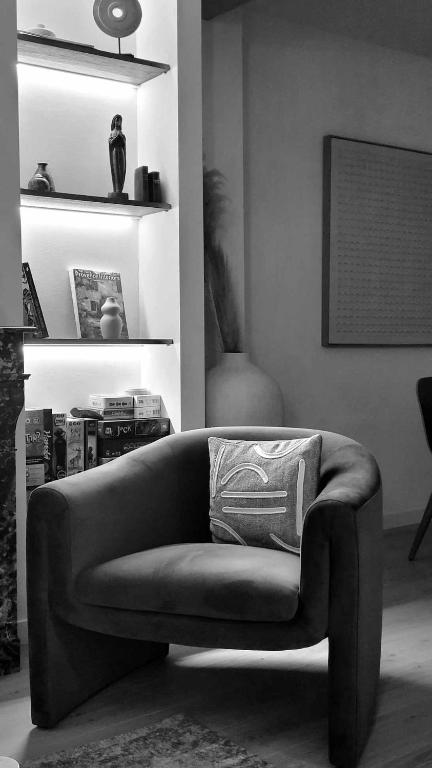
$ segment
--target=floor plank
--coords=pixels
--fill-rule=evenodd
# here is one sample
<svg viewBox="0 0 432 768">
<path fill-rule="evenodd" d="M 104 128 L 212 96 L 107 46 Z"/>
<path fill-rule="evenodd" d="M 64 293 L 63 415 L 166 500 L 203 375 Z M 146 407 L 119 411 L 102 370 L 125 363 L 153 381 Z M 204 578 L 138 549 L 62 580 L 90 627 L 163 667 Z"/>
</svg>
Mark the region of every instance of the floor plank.
<svg viewBox="0 0 432 768">
<path fill-rule="evenodd" d="M 155 663 L 130 675 L 106 689 L 78 709 L 53 730 L 35 729 L 30 722 L 27 659 L 19 673 L 0 679 L 0 754 L 12 756 L 18 760 L 29 759 L 153 723 L 181 711 L 259 755 L 277 768 L 323 768 L 327 765 L 327 643 L 323 642 L 313 648 L 283 652 L 259 652 L 173 647 L 167 661 Z M 407 556 L 414 532 L 412 526 L 385 532 L 385 601 L 381 690 L 376 724 L 361 763 L 361 768 L 432 768 L 432 531 L 422 544 L 415 562 L 408 562 Z"/>
</svg>

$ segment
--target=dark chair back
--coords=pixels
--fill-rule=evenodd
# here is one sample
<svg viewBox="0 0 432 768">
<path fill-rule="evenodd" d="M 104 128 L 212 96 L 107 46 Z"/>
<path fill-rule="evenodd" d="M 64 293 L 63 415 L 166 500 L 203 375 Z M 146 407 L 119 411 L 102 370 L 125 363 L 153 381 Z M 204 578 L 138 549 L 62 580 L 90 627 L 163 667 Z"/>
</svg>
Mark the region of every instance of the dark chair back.
<svg viewBox="0 0 432 768">
<path fill-rule="evenodd" d="M 424 427 L 429 448 L 432 452 L 432 377 L 425 377 L 419 379 L 417 383 L 417 394 L 423 421 Z"/>
</svg>

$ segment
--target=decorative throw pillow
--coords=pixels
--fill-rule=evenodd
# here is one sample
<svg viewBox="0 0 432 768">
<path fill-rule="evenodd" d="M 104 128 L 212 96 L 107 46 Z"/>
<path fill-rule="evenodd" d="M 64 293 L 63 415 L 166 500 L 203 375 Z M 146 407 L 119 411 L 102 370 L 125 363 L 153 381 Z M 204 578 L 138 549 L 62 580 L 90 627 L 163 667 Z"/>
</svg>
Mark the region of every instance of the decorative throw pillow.
<svg viewBox="0 0 432 768">
<path fill-rule="evenodd" d="M 209 438 L 210 466 L 210 525 L 213 541 L 217 543 L 230 543 L 279 549 L 299 553 L 304 517 L 308 508 L 316 497 L 319 479 L 322 438 L 319 434 L 306 438 L 275 441 L 250 441 Z"/>
</svg>

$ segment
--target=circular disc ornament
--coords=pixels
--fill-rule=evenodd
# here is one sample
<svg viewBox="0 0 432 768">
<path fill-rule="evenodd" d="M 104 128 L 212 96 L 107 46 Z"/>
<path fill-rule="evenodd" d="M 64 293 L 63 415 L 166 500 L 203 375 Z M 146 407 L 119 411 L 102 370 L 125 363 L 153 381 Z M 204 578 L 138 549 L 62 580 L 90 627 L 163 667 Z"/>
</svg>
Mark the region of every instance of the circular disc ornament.
<svg viewBox="0 0 432 768">
<path fill-rule="evenodd" d="M 94 19 L 97 25 L 103 32 L 112 37 L 121 38 L 128 36 L 134 33 L 140 24 L 142 17 L 142 10 L 138 0 L 95 0 L 93 8 L 93 13 Z"/>
</svg>

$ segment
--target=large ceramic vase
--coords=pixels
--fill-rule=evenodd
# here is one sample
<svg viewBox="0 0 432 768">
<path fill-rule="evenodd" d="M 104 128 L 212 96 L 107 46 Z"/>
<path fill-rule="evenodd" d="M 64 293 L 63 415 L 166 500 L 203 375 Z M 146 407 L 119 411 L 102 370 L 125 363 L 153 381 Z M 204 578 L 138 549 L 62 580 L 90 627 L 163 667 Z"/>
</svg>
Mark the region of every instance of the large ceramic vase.
<svg viewBox="0 0 432 768">
<path fill-rule="evenodd" d="M 206 426 L 243 426 L 247 425 L 272 426 L 283 426 L 283 402 L 281 390 L 277 382 L 258 367 L 250 362 L 248 353 L 221 353 L 217 365 L 208 371 L 206 381 Z"/>
</svg>

